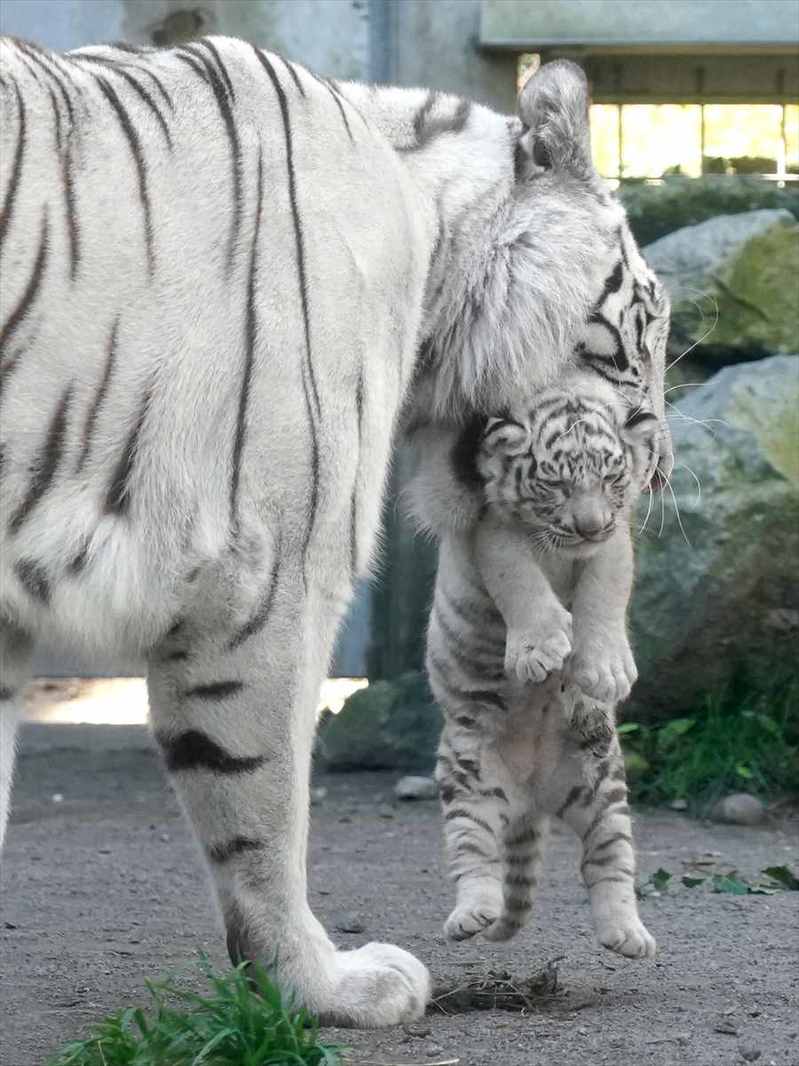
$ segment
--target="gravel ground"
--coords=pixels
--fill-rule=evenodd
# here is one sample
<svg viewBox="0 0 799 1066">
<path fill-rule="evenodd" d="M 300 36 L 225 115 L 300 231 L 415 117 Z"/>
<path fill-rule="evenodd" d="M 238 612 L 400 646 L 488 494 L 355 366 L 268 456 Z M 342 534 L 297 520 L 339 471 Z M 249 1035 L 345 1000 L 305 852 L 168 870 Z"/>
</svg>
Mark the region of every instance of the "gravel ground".
<svg viewBox="0 0 799 1066">
<path fill-rule="evenodd" d="M 313 811 L 310 882 L 313 906 L 341 946 L 357 946 L 371 939 L 389 939 L 412 950 L 431 967 L 438 990 L 495 984 L 520 988 L 557 958 L 556 968 L 522 1010 L 474 1010 L 481 996 L 461 1004 L 450 994 L 433 1004 L 425 1020 L 411 1027 L 377 1032 L 325 1031 L 326 1038 L 349 1045 L 353 1064 L 426 1064 L 457 1060 L 462 1066 L 642 1066 L 799 1065 L 799 893 L 729 896 L 680 886 L 642 902 L 642 916 L 660 944 L 656 963 L 627 962 L 600 950 L 593 942 L 585 893 L 577 878 L 577 848 L 567 835 L 555 836 L 539 904 L 530 927 L 509 945 L 446 945 L 440 931 L 452 895 L 443 868 L 437 807 L 433 802 L 393 806 L 390 775 L 362 774 L 319 779 L 329 793 Z M 225 963 L 220 923 L 211 905 L 198 852 L 143 729 L 135 727 L 27 725 L 24 732 L 12 823 L 3 860 L 0 977 L 0 1062 L 5 1066 L 40 1066 L 53 1049 L 105 1012 L 143 1000 L 143 979 L 181 968 L 199 947 L 221 966 Z M 786 815 L 759 830 L 718 826 L 659 811 L 639 814 L 635 822 L 643 880 L 661 866 L 679 878 L 696 859 L 754 877 L 765 866 L 799 862 L 799 822 Z"/>
</svg>

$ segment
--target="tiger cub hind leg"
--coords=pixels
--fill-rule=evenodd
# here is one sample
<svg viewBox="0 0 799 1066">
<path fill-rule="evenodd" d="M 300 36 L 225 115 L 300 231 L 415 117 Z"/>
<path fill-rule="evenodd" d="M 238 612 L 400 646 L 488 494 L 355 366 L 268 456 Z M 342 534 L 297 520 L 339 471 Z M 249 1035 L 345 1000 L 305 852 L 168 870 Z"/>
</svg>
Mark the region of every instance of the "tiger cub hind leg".
<svg viewBox="0 0 799 1066">
<path fill-rule="evenodd" d="M 653 958 L 656 950 L 655 941 L 640 920 L 635 892 L 635 856 L 623 758 L 618 738 L 615 732 L 609 744 L 588 743 L 582 738 L 566 735 L 563 757 L 553 778 L 557 783 L 550 798 L 555 800 L 552 812 L 572 828 L 582 842 L 581 872 L 589 893 L 593 921 L 598 941 L 611 951 L 630 958 Z"/>
<path fill-rule="evenodd" d="M 456 904 L 443 926 L 448 939 L 458 941 L 468 939 L 482 932 L 487 933 L 501 916 L 505 905 L 503 838 L 509 826 L 518 820 L 519 804 L 514 784 L 493 745 L 491 738 L 475 728 L 467 729 L 448 720 L 442 735 L 436 770 L 444 818 L 446 845 L 451 876 L 456 885 Z"/>
<path fill-rule="evenodd" d="M 497 919 L 485 932 L 486 939 L 497 942 L 512 939 L 527 923 L 532 911 L 543 865 L 544 853 L 549 831 L 549 817 L 524 814 L 506 827 L 502 842 L 503 866 L 503 900 L 501 913 Z"/>
</svg>

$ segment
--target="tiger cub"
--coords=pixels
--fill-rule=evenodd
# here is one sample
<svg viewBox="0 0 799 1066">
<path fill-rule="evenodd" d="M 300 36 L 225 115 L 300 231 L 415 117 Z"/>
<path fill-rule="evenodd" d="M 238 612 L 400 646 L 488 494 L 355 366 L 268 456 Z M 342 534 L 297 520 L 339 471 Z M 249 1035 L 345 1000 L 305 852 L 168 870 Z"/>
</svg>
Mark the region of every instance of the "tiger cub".
<svg viewBox="0 0 799 1066">
<path fill-rule="evenodd" d="M 597 937 L 604 946 L 627 957 L 653 957 L 656 944 L 639 919 L 634 890 L 635 865 L 623 759 L 615 729 L 614 704 L 628 695 L 637 674 L 624 625 L 633 572 L 629 511 L 656 464 L 658 420 L 651 413 L 622 411 L 617 394 L 594 375 L 573 375 L 539 394 L 532 410 L 488 421 L 472 452 L 473 474 L 482 483 L 484 507 L 479 521 L 469 529 L 444 536 L 428 637 L 427 664 L 432 689 L 446 716 L 436 769 L 444 813 L 450 867 L 457 886 L 457 902 L 444 927 L 454 941 L 482 932 L 490 940 L 506 940 L 522 928 L 530 915 L 550 815 L 562 819 L 580 836 L 583 849 L 581 871 L 588 888 Z"/>
</svg>

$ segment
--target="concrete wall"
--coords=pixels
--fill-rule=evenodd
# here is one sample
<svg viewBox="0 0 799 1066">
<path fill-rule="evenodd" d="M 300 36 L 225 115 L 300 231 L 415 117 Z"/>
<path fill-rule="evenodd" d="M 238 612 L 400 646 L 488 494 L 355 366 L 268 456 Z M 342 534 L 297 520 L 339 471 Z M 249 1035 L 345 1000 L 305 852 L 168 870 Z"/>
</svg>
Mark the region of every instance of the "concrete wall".
<svg viewBox="0 0 799 1066">
<path fill-rule="evenodd" d="M 795 0 L 483 0 L 481 36 L 484 43 L 512 48 L 534 50 L 535 45 L 608 45 L 618 48 L 666 48 L 671 51 L 686 48 L 716 51 L 726 45 L 733 49 L 777 46 L 786 49 L 799 43 L 799 19 Z"/>
</svg>

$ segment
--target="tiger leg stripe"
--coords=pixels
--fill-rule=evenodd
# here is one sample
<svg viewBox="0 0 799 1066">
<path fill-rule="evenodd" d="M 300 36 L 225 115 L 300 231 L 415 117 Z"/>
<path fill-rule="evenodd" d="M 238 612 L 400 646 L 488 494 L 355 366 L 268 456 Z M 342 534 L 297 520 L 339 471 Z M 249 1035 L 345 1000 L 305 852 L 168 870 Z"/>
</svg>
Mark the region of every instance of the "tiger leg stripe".
<svg viewBox="0 0 799 1066">
<path fill-rule="evenodd" d="M 634 888 L 635 859 L 626 786 L 610 776 L 619 768 L 615 758 L 598 761 L 587 755 L 585 771 L 589 777 L 596 775 L 595 787 L 586 789 L 591 802 L 573 802 L 563 810 L 563 818 L 582 840 L 583 852 L 580 870 L 589 893 L 594 924 L 598 940 L 610 950 L 631 958 L 653 957 L 655 950 L 655 942 L 640 920 Z"/>
<path fill-rule="evenodd" d="M 203 732 L 195 730 L 189 730 L 172 737 L 163 733 L 157 733 L 156 738 L 164 753 L 168 771 L 175 772 L 191 770 L 205 770 L 224 775 L 233 775 L 250 773 L 263 767 L 269 760 L 267 756 L 236 756 L 232 755 Z"/>
<path fill-rule="evenodd" d="M 281 557 L 281 538 L 278 536 L 269 584 L 258 609 L 230 639 L 227 645 L 228 650 L 235 650 L 263 629 L 267 623 L 271 614 L 278 587 L 279 569 Z"/>
<path fill-rule="evenodd" d="M 197 685 L 188 689 L 183 693 L 184 697 L 208 700 L 220 700 L 236 694 L 243 690 L 244 683 L 237 680 L 226 680 Z"/>
<path fill-rule="evenodd" d="M 266 846 L 263 841 L 241 836 L 237 836 L 231 840 L 221 844 L 208 845 L 206 849 L 209 858 L 213 863 L 222 864 L 236 857 L 249 852 L 263 850 Z"/>
</svg>

